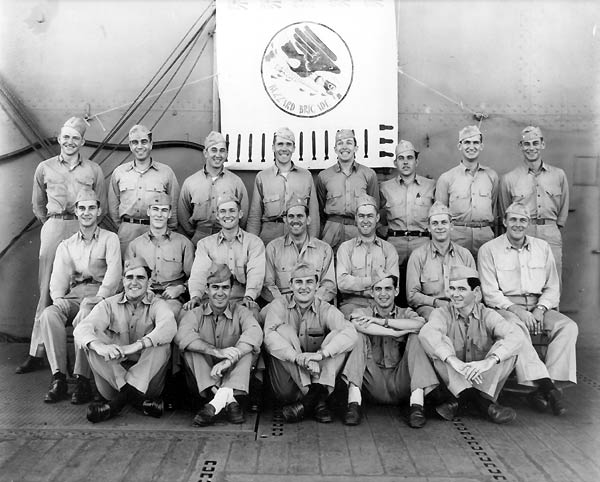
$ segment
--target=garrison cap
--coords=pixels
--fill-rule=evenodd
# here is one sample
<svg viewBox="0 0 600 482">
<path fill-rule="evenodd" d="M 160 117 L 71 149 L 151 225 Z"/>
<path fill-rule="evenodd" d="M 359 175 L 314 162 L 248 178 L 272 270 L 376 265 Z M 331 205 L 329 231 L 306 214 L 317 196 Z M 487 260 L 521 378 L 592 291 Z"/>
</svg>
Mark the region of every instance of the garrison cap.
<svg viewBox="0 0 600 482">
<path fill-rule="evenodd" d="M 451 219 L 451 214 L 449 208 L 441 202 L 440 201 L 436 201 L 431 207 L 429 210 L 428 215 L 428 219 L 435 215 L 444 214 L 448 215 Z"/>
<path fill-rule="evenodd" d="M 145 126 L 140 124 L 136 124 L 130 129 L 128 134 L 130 138 L 133 134 L 137 133 L 148 136 L 150 139 L 151 135 L 151 131 Z"/>
<path fill-rule="evenodd" d="M 479 272 L 473 268 L 461 265 L 454 265 L 450 267 L 449 281 L 457 281 L 470 278 L 479 278 Z"/>
<path fill-rule="evenodd" d="M 124 276 L 130 271 L 134 270 L 138 268 L 144 268 L 148 272 L 149 268 L 147 264 L 143 258 L 135 256 L 125 260 L 123 271 Z"/>
<path fill-rule="evenodd" d="M 305 262 L 300 262 L 295 265 L 290 274 L 290 279 L 309 277 L 314 276 L 318 281 L 319 277 L 319 274 L 316 268 L 312 264 Z"/>
<path fill-rule="evenodd" d="M 290 141 L 295 144 L 295 136 L 293 132 L 287 127 L 281 127 L 275 131 L 273 141 L 275 144 L 276 137 L 280 137 L 286 140 Z"/>
<path fill-rule="evenodd" d="M 395 287 L 399 286 L 398 285 L 398 277 L 386 270 L 382 269 L 378 269 L 374 275 L 372 275 L 372 279 L 371 288 L 372 288 L 381 281 L 385 279 L 390 278 L 392 279 Z"/>
<path fill-rule="evenodd" d="M 226 264 L 219 264 L 213 263 L 209 270 L 207 279 L 207 283 L 222 283 L 231 280 L 232 274 L 229 268 Z"/>
<path fill-rule="evenodd" d="M 404 140 L 400 140 L 395 149 L 395 152 L 396 156 L 397 156 L 402 153 L 413 150 L 412 151 L 416 154 L 414 155 L 418 155 L 418 151 L 414 148 L 413 144 L 409 141 Z"/>
<path fill-rule="evenodd" d="M 467 126 L 460 130 L 459 135 L 459 142 L 461 142 L 466 139 L 469 138 L 476 136 L 481 136 L 481 138 L 483 137 L 481 132 L 479 128 L 477 126 L 473 125 L 471 126 Z"/>
<path fill-rule="evenodd" d="M 82 201 L 92 201 L 99 202 L 99 199 L 97 194 L 93 189 L 89 188 L 82 188 L 82 189 L 78 191 L 76 198 L 75 203 L 76 204 Z"/>
<path fill-rule="evenodd" d="M 505 210 L 505 214 L 511 213 L 525 216 L 529 218 L 530 218 L 530 216 L 528 208 L 523 204 L 519 202 L 513 202 L 513 203 L 509 205 L 507 209 Z"/>
<path fill-rule="evenodd" d="M 226 145 L 226 141 L 224 136 L 220 133 L 215 131 L 211 131 L 207 136 L 205 139 L 204 143 L 204 147 L 205 151 L 209 149 L 211 147 L 215 145 L 220 144 L 222 143 Z"/>
<path fill-rule="evenodd" d="M 354 139 L 354 140 L 356 144 L 356 139 L 355 134 L 353 129 L 340 129 L 336 131 L 335 140 L 336 143 L 340 140 L 351 138 Z"/>
<path fill-rule="evenodd" d="M 308 205 L 306 198 L 299 196 L 294 193 L 290 198 L 287 203 L 286 206 L 286 211 L 294 207 L 301 206 L 307 209 Z"/>
<path fill-rule="evenodd" d="M 87 128 L 87 124 L 83 118 L 79 117 L 71 117 L 66 121 L 62 127 L 68 127 L 75 130 L 83 137 L 85 133 Z"/>
<path fill-rule="evenodd" d="M 152 195 L 149 201 L 148 206 L 159 205 L 167 205 L 171 207 L 171 199 L 169 195 L 163 192 L 161 192 Z"/>
<path fill-rule="evenodd" d="M 235 202 L 237 205 L 239 209 L 240 206 L 240 201 L 236 195 L 232 192 L 226 192 L 217 199 L 217 203 L 216 204 L 217 208 L 223 204 L 229 202 Z"/>
<path fill-rule="evenodd" d="M 521 139 L 524 141 L 539 139 L 543 139 L 543 137 L 542 132 L 540 128 L 535 126 L 527 126 L 522 130 L 521 135 Z"/>
<path fill-rule="evenodd" d="M 378 209 L 378 206 L 376 200 L 371 196 L 367 194 L 364 194 L 357 198 L 356 205 L 356 207 L 357 211 L 359 207 L 366 205 L 371 205 Z"/>
</svg>

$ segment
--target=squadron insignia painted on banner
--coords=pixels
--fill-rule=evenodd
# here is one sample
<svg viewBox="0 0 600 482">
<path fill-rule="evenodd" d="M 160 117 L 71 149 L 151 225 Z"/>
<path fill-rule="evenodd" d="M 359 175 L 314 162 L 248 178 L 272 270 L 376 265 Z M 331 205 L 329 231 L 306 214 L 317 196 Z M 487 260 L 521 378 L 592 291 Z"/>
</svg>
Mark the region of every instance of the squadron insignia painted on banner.
<svg viewBox="0 0 600 482">
<path fill-rule="evenodd" d="M 277 107 L 285 112 L 298 117 L 317 117 L 333 109 L 344 99 L 350 88 L 353 77 L 353 60 L 347 44 L 336 32 L 326 25 L 310 22 L 299 22 L 287 26 L 276 33 L 267 46 L 263 56 L 261 68 L 262 79 L 266 92 Z"/>
</svg>

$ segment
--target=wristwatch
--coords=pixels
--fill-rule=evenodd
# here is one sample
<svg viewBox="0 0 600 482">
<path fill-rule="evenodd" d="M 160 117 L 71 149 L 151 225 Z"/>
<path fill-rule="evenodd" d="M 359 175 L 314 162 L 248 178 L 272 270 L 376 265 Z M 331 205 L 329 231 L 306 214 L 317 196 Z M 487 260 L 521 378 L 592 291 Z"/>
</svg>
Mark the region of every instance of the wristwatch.
<svg viewBox="0 0 600 482">
<path fill-rule="evenodd" d="M 547 310 L 547 309 L 544 305 L 537 305 L 536 308 L 541 310 L 544 314 Z"/>
<path fill-rule="evenodd" d="M 494 358 L 496 360 L 496 364 L 499 364 L 501 360 L 500 361 L 500 357 L 497 354 L 493 353 L 489 355 L 488 358 Z"/>
</svg>

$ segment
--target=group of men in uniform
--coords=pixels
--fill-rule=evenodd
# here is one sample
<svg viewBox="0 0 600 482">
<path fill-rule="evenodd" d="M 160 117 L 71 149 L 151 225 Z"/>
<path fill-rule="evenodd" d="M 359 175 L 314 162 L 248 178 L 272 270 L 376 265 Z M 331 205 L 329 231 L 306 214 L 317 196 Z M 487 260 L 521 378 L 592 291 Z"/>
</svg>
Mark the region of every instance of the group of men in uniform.
<svg viewBox="0 0 600 482">
<path fill-rule="evenodd" d="M 69 398 L 75 405 L 92 401 L 92 375 L 100 397 L 88 406 L 87 417 L 92 423 L 110 419 L 129 403 L 149 416 L 160 417 L 165 409 L 161 397 L 167 378 L 182 370 L 190 392 L 206 402 L 194 416 L 195 425 L 211 425 L 222 412 L 232 424 L 246 420 L 238 398 L 256 390 L 267 380 L 285 421 L 296 422 L 310 415 L 323 424 L 333 421 L 332 398 L 342 398 L 342 421 L 349 426 L 362 422 L 362 396 L 380 403 L 409 402 L 407 423 L 416 429 L 425 425 L 424 398 L 434 391 L 439 416 L 450 421 L 462 404 L 472 402 L 495 424 L 513 420 L 515 411 L 497 403 L 498 394 L 514 368 L 519 383 L 536 387 L 528 397 L 533 407 L 560 415 L 566 411 L 560 386 L 576 383 L 575 360 L 576 323 L 557 311 L 560 298 L 561 229 L 568 213 L 568 189 L 564 172 L 541 161 L 544 140 L 538 127 L 526 127 L 520 137 L 525 163 L 500 179 L 495 171 L 479 163 L 484 137 L 476 126 L 467 126 L 459 132 L 460 163 L 435 181 L 416 174 L 419 153 L 409 141 L 401 140 L 396 147 L 395 176 L 379 185 L 375 171 L 356 162 L 357 143 L 353 130 L 341 129 L 335 135 L 336 163 L 313 178 L 310 172 L 292 162 L 296 137 L 287 127 L 276 130 L 273 140 L 274 165 L 257 174 L 251 200 L 241 179 L 224 167 L 229 149 L 222 134 L 212 131 L 204 141 L 205 166 L 184 181 L 181 191 L 172 168 L 152 158 L 152 133 L 141 124 L 130 128 L 129 145 L 134 159 L 115 168 L 106 190 L 101 168 L 81 155 L 86 125 L 83 119 L 70 118 L 59 132 L 60 155 L 41 163 L 35 172 L 33 210 L 42 223 L 40 256 L 40 297 L 33 328 L 29 357 L 16 371 L 21 374 L 40 368 L 45 351 L 54 378 L 44 401 L 54 403 L 69 397 L 66 325 L 74 325 L 76 386 Z M 545 363 L 540 360 L 530 338 L 544 334 L 548 343 Z M 106 213 L 119 228 L 116 234 L 98 226 Z M 259 397 L 248 407 L 258 410 Z"/>
</svg>

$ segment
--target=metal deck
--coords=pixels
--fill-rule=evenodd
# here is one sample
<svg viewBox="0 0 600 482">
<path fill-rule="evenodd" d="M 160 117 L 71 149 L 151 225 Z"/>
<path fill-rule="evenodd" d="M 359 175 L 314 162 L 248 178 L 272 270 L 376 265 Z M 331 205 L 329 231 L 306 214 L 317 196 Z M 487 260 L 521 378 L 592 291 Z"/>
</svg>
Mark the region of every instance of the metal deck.
<svg viewBox="0 0 600 482">
<path fill-rule="evenodd" d="M 569 413 L 561 418 L 533 412 L 519 394 L 507 394 L 503 401 L 517 409 L 518 417 L 514 423 L 503 426 L 491 424 L 475 414 L 467 413 L 449 423 L 431 418 L 423 430 L 410 429 L 401 418 L 396 407 L 367 406 L 364 422 L 359 427 L 346 427 L 338 420 L 325 426 L 310 420 L 294 425 L 276 424 L 270 411 L 249 419 L 242 427 L 220 422 L 209 428 L 191 427 L 192 411 L 169 412 L 162 419 L 151 419 L 127 408 L 115 419 L 94 426 L 85 420 L 86 406 L 73 406 L 67 401 L 52 406 L 42 402 L 49 380 L 49 370 L 15 376 L 14 369 L 27 353 L 25 344 L 0 344 L 0 379 L 2 383 L 2 407 L 0 411 L 0 481 L 163 481 L 333 481 L 493 481 L 497 480 L 532 481 L 599 481 L 600 475 L 600 356 L 594 346 L 586 346 L 586 341 L 595 338 L 582 336 L 578 347 L 580 384 L 566 391 Z"/>
</svg>

